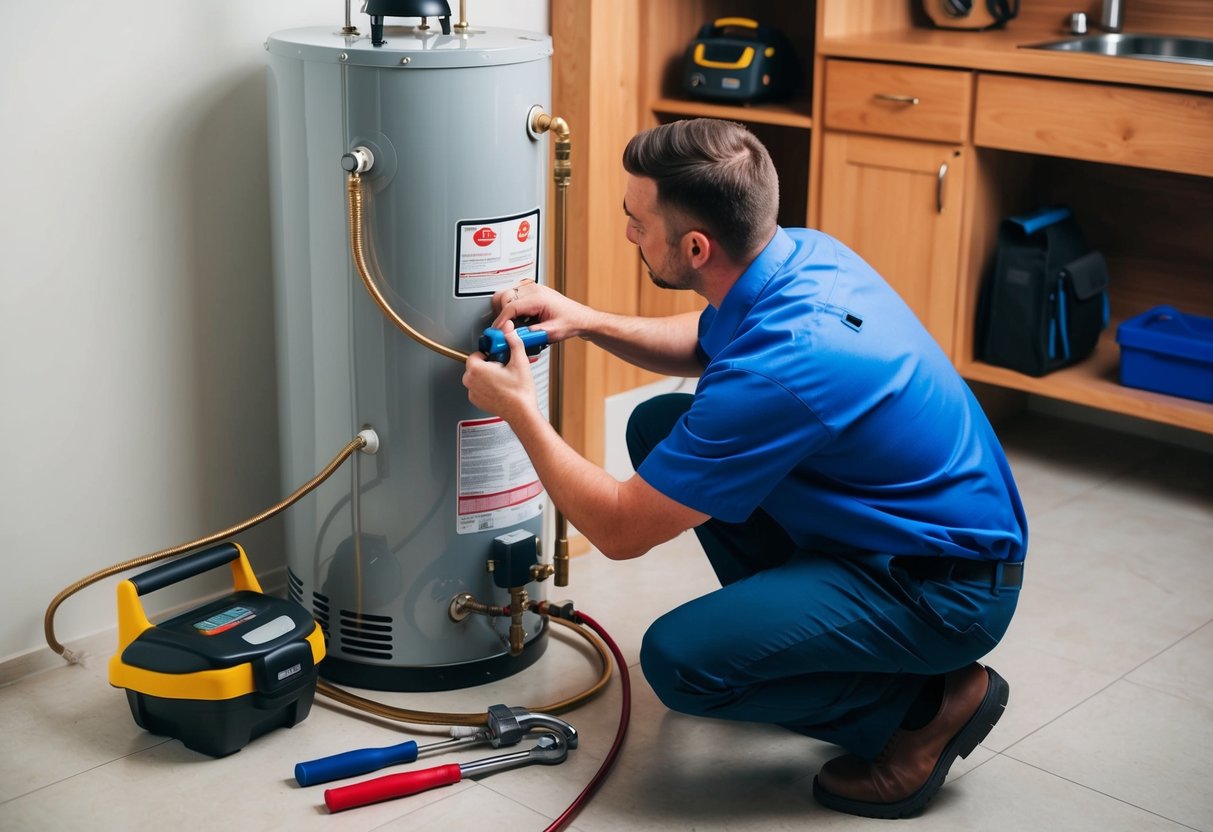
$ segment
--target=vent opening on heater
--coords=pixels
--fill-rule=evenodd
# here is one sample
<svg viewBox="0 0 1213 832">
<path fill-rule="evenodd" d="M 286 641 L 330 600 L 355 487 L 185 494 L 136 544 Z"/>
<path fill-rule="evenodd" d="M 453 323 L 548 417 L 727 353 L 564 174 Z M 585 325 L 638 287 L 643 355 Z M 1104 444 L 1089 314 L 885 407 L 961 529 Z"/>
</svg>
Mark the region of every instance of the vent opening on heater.
<svg viewBox="0 0 1213 832">
<path fill-rule="evenodd" d="M 352 655 L 370 658 L 388 659 L 392 658 L 392 619 L 386 616 L 358 613 L 347 610 L 340 610 L 340 642 L 343 652 Z"/>
</svg>

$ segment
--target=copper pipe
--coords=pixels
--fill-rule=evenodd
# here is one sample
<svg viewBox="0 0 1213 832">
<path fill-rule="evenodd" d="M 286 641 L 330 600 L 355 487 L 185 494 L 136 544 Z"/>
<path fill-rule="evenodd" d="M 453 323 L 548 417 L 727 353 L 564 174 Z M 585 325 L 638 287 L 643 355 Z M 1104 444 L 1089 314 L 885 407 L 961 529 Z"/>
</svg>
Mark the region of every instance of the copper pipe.
<svg viewBox="0 0 1213 832">
<path fill-rule="evenodd" d="M 554 274 L 553 287 L 562 295 L 566 293 L 567 257 L 567 195 L 572 176 L 571 155 L 571 130 L 566 120 L 540 110 L 533 111 L 531 129 L 536 133 L 551 132 L 554 138 L 554 151 L 553 180 L 555 185 Z M 563 435 L 563 346 L 554 344 L 550 357 L 551 391 L 549 407 L 551 424 L 558 434 Z M 553 555 L 554 586 L 567 587 L 569 582 L 569 548 L 567 519 L 557 507 L 555 514 L 555 539 Z"/>
</svg>

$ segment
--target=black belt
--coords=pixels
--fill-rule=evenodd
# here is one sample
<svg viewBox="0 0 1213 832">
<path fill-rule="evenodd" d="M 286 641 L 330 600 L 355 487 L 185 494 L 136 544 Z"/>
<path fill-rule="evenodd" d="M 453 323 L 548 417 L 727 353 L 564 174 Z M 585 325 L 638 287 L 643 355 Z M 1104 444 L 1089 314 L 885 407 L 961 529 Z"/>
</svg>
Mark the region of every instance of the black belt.
<svg viewBox="0 0 1213 832">
<path fill-rule="evenodd" d="M 937 558 L 924 556 L 895 558 L 895 564 L 915 576 L 934 579 L 950 579 L 987 582 L 994 586 L 996 576 L 998 580 L 997 585 L 1003 587 L 1020 587 L 1023 581 L 1023 562 L 1010 563 L 957 558 Z"/>
</svg>

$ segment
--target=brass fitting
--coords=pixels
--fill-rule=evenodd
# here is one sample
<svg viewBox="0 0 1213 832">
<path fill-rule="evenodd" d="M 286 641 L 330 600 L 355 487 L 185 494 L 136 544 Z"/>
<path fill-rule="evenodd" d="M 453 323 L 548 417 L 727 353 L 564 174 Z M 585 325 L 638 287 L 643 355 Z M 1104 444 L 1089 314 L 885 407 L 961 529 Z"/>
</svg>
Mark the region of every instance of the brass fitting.
<svg viewBox="0 0 1213 832">
<path fill-rule="evenodd" d="M 566 120 L 561 117 L 549 114 L 538 107 L 534 107 L 531 114 L 531 130 L 538 134 L 553 132 L 557 142 L 569 143 L 570 138 L 570 128 Z"/>
<path fill-rule="evenodd" d="M 490 605 L 479 602 L 469 593 L 459 593 L 452 599 L 448 608 L 448 616 L 456 623 L 461 622 L 474 613 L 494 617 L 509 617 L 511 621 L 508 636 L 508 653 L 511 657 L 521 655 L 525 642 L 525 630 L 522 623 L 524 615 L 533 605 L 524 586 L 509 588 L 510 604 L 508 608 L 496 605 Z"/>
<path fill-rule="evenodd" d="M 469 593 L 464 592 L 456 595 L 451 601 L 448 608 L 449 617 L 456 622 L 461 622 L 473 614 L 485 615 L 491 617 L 503 617 L 510 614 L 505 607 L 494 605 L 489 605 L 479 602 Z"/>
<path fill-rule="evenodd" d="M 525 586 L 510 587 L 510 614 L 511 622 L 509 630 L 509 656 L 517 656 L 522 653 L 525 639 L 525 633 L 522 623 L 523 614 L 530 608 L 530 601 Z"/>
<path fill-rule="evenodd" d="M 535 564 L 530 569 L 530 576 L 533 581 L 541 582 L 552 576 L 556 572 L 555 567 L 551 564 Z"/>
<path fill-rule="evenodd" d="M 567 587 L 569 582 L 569 544 L 566 531 L 557 538 L 553 555 L 554 585 L 558 587 Z"/>
</svg>

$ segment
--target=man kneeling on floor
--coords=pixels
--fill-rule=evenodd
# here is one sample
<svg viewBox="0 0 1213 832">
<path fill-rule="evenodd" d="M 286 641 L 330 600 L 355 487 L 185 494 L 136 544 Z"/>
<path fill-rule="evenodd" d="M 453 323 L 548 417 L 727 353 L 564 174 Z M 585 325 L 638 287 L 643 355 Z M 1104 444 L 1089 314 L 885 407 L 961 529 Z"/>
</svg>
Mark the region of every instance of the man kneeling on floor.
<svg viewBox="0 0 1213 832">
<path fill-rule="evenodd" d="M 626 232 L 658 287 L 696 292 L 708 302 L 703 312 L 648 319 L 596 311 L 530 281 L 496 294 L 493 303 L 513 353 L 508 365 L 470 356 L 463 379 L 473 404 L 508 421 L 550 496 L 569 521 L 607 558 L 631 559 L 693 527 L 722 587 L 658 618 L 644 638 L 640 660 L 648 682 L 667 707 L 686 714 L 776 724 L 841 747 L 848 753 L 824 764 L 812 787 L 817 801 L 832 809 L 872 817 L 905 817 L 921 811 L 936 794 L 956 756 L 967 756 L 995 725 L 1008 701 L 1008 683 L 978 662 L 1005 633 L 1018 599 L 1028 532 L 1021 503 L 1000 443 L 969 389 L 905 303 L 859 256 L 822 232 L 777 226 L 778 182 L 766 148 L 739 124 L 700 119 L 665 124 L 635 136 L 624 152 Z M 572 450 L 542 417 L 522 344 L 511 321 L 525 316 L 554 342 L 581 337 L 646 370 L 699 379 L 695 393 L 662 395 L 638 407 L 628 424 L 627 441 L 637 474 L 622 483 Z"/>
</svg>

